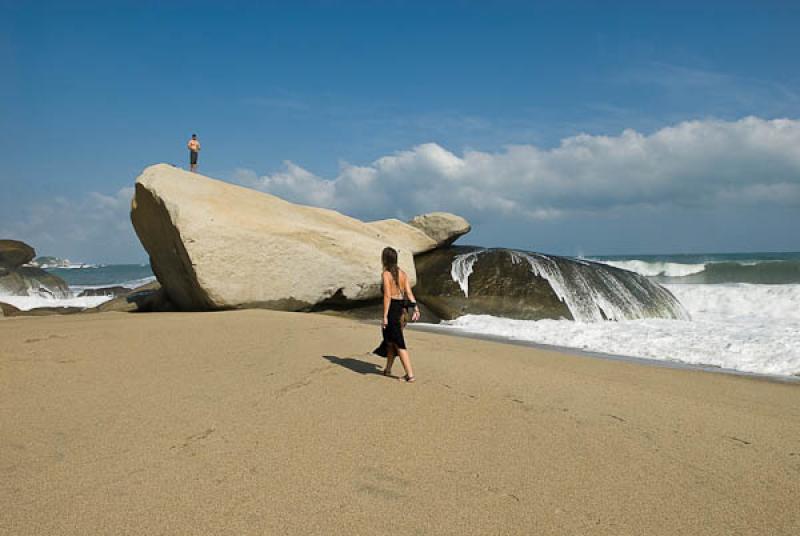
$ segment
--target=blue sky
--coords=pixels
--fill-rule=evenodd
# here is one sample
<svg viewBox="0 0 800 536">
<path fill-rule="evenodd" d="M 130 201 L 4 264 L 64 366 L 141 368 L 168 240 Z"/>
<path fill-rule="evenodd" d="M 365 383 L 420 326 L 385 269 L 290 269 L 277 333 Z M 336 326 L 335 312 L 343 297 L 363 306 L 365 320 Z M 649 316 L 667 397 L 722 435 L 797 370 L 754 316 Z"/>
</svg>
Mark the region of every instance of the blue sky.
<svg viewBox="0 0 800 536">
<path fill-rule="evenodd" d="M 225 2 L 0 2 L 0 234 L 29 241 L 41 253 L 99 262 L 146 260 L 126 218 L 131 185 L 143 167 L 159 161 L 185 165 L 187 137 L 197 131 L 203 144 L 201 172 L 305 202 L 329 206 L 361 218 L 408 217 L 428 209 L 462 212 L 476 228 L 464 241 L 489 246 L 510 246 L 564 254 L 800 250 L 800 138 L 799 3 L 791 2 L 649 2 Z M 355 188 L 352 170 L 370 173 L 371 186 Z"/>
</svg>

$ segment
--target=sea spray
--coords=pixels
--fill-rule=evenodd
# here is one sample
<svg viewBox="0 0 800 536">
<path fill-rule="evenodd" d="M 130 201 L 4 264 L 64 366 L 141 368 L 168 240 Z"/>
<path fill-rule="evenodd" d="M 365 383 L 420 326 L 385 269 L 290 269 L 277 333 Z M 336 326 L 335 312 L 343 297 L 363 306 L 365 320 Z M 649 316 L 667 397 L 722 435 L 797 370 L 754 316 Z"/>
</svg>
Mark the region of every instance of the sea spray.
<svg viewBox="0 0 800 536">
<path fill-rule="evenodd" d="M 640 260 L 630 260 L 620 261 L 604 260 L 599 262 L 622 269 L 635 272 L 645 276 L 652 277 L 658 276 L 667 277 L 683 277 L 703 272 L 706 268 L 706 264 L 685 264 L 669 262 L 648 262 Z"/>
<path fill-rule="evenodd" d="M 545 280 L 556 295 L 568 308 L 574 320 L 585 322 L 608 320 L 626 320 L 642 318 L 653 318 L 688 319 L 689 315 L 669 291 L 638 274 L 610 267 L 599 263 L 513 250 L 492 250 L 480 249 L 454 256 L 451 266 L 451 278 L 459 285 L 465 297 L 469 298 L 469 279 L 480 256 L 488 252 L 504 252 L 508 254 L 512 265 L 527 264 L 532 275 Z"/>
<path fill-rule="evenodd" d="M 451 276 L 453 280 L 458 283 L 466 298 L 469 296 L 469 288 L 468 283 L 469 277 L 472 273 L 474 264 L 483 250 L 479 250 L 456 256 L 453 261 L 451 269 Z"/>
</svg>

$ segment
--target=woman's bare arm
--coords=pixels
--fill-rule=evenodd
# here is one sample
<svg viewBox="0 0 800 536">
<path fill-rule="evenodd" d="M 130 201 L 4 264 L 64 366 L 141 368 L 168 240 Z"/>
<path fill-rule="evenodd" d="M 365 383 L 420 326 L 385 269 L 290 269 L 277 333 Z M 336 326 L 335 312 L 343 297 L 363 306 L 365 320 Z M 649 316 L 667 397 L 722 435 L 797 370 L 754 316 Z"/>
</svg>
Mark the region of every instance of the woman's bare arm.
<svg viewBox="0 0 800 536">
<path fill-rule="evenodd" d="M 382 277 L 383 287 L 383 318 L 382 323 L 384 327 L 388 324 L 388 314 L 391 301 L 391 275 L 388 271 L 383 271 Z"/>
<path fill-rule="evenodd" d="M 405 293 L 406 297 L 411 301 L 416 303 L 416 300 L 412 290 L 408 276 L 404 273 L 405 277 L 404 279 Z M 414 309 L 412 316 L 412 321 L 418 320 L 420 315 L 418 303 Z"/>
</svg>

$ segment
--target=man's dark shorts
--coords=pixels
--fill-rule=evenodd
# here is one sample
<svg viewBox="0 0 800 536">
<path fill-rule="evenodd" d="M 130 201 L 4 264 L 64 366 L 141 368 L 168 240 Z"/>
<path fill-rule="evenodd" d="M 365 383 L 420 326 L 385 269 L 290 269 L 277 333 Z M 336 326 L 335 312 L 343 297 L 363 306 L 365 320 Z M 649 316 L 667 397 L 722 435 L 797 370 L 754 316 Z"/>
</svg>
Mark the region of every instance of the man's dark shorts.
<svg viewBox="0 0 800 536">
<path fill-rule="evenodd" d="M 198 152 L 196 151 L 191 151 L 190 149 L 190 163 L 191 165 L 195 165 L 197 164 L 198 156 Z"/>
</svg>

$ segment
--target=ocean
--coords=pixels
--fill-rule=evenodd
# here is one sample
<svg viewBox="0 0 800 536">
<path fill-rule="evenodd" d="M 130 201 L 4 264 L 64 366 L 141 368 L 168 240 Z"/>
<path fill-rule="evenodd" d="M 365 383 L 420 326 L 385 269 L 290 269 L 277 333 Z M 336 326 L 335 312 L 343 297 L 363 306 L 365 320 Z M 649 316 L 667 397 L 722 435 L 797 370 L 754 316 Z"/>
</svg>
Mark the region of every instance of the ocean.
<svg viewBox="0 0 800 536">
<path fill-rule="evenodd" d="M 28 310 L 39 307 L 76 307 L 91 308 L 110 300 L 114 296 L 79 296 L 84 290 L 120 286 L 132 289 L 156 280 L 148 264 L 92 265 L 84 264 L 66 268 L 45 268 L 45 270 L 61 278 L 69 285 L 71 296 L 65 299 L 55 299 L 46 295 L 22 296 L 0 296 L 0 300 L 15 306 L 23 310 Z"/>
<path fill-rule="evenodd" d="M 483 335 L 609 354 L 723 368 L 746 372 L 786 376 L 800 376 L 800 252 L 784 253 L 681 254 L 669 255 L 589 256 L 584 258 L 637 272 L 660 283 L 676 296 L 691 318 L 680 320 L 654 319 L 582 322 L 567 320 L 526 321 L 481 315 L 468 315 L 439 325 L 434 329 Z M 78 297 L 83 290 L 112 286 L 137 287 L 155 279 L 148 265 L 129 264 L 47 269 L 70 284 L 72 297 L 61 301 L 39 296 L 1 298 L 23 309 L 46 306 L 93 307 L 111 298 L 107 296 Z"/>
<path fill-rule="evenodd" d="M 784 376 L 800 376 L 800 253 L 768 253 L 590 256 L 584 258 L 637 272 L 661 284 L 676 296 L 691 317 L 685 320 L 651 319 L 590 322 L 577 322 L 569 320 L 517 320 L 481 315 L 468 315 L 442 324 L 437 329 L 492 336 L 601 353 L 723 368 L 744 372 Z"/>
</svg>

